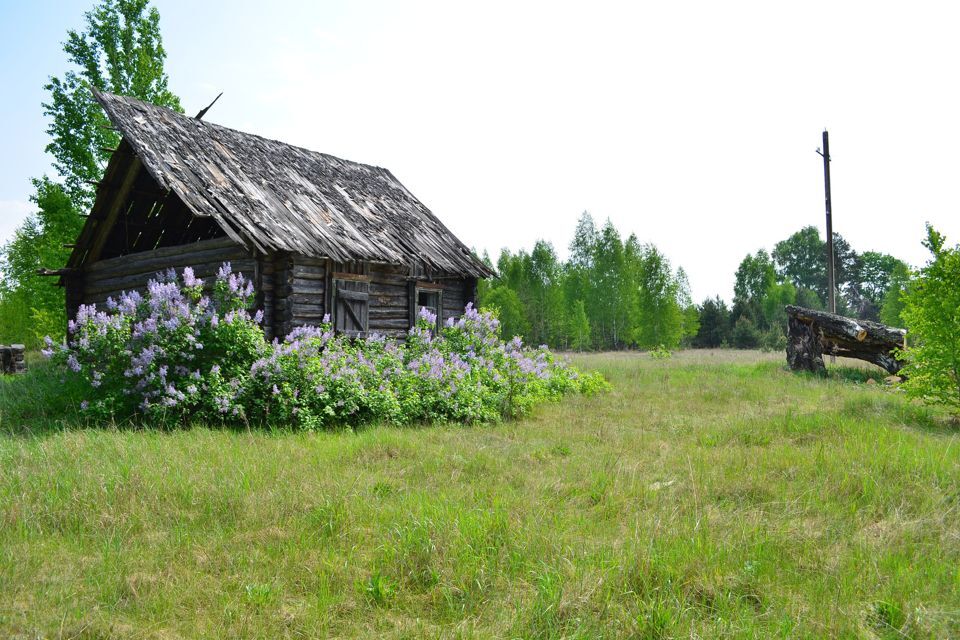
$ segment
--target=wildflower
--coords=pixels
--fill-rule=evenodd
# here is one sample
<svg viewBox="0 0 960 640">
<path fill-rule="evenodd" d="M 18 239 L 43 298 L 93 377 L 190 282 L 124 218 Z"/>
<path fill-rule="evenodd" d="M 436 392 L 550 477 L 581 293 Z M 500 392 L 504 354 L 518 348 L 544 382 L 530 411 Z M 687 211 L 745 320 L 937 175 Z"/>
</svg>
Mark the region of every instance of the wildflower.
<svg viewBox="0 0 960 640">
<path fill-rule="evenodd" d="M 203 283 L 202 279 L 195 278 L 194 270 L 190 267 L 185 267 L 183 271 L 183 281 L 185 286 L 189 288 L 202 287 Z"/>
<path fill-rule="evenodd" d="M 428 325 L 433 326 L 436 324 L 437 319 L 437 315 L 425 307 L 421 307 L 418 313 L 418 318 L 424 320 Z"/>
</svg>

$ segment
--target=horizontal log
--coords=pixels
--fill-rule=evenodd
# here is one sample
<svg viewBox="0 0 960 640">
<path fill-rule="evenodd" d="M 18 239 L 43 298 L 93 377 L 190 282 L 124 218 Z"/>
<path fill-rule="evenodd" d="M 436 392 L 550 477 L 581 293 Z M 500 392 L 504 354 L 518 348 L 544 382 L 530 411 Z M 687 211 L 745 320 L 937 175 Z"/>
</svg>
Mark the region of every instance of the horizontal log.
<svg viewBox="0 0 960 640">
<path fill-rule="evenodd" d="M 386 308 L 392 308 L 404 310 L 410 309 L 406 297 L 371 296 L 370 300 L 371 307 Z"/>
<path fill-rule="evenodd" d="M 119 275 L 167 268 L 176 264 L 184 266 L 194 266 L 188 261 L 208 262 L 220 259 L 229 260 L 233 257 L 251 257 L 245 248 L 231 241 L 217 238 L 216 239 L 151 250 L 99 261 L 84 268 L 88 273 L 108 273 Z"/>
<path fill-rule="evenodd" d="M 369 330 L 382 332 L 387 330 L 406 331 L 410 326 L 409 320 L 405 318 L 403 319 L 375 319 L 371 317 L 369 320 Z"/>
<path fill-rule="evenodd" d="M 304 279 L 321 280 L 325 280 L 327 273 L 325 266 L 311 266 L 298 264 L 294 264 L 292 268 L 292 272 L 295 277 Z"/>
<path fill-rule="evenodd" d="M 321 305 L 295 304 L 292 307 L 292 312 L 291 316 L 294 320 L 299 319 L 308 319 L 312 322 L 319 323 L 322 319 L 326 312 Z"/>
<path fill-rule="evenodd" d="M 61 276 L 70 275 L 76 273 L 76 269 L 66 267 L 58 269 L 54 269 L 42 268 L 37 271 L 37 274 L 41 276 Z"/>
<path fill-rule="evenodd" d="M 286 298 L 289 303 L 300 304 L 323 305 L 325 297 L 321 296 L 298 292 L 295 292 Z"/>
<path fill-rule="evenodd" d="M 784 308 L 788 316 L 787 359 L 791 369 L 821 372 L 825 370 L 822 354 L 829 353 L 844 357 L 860 359 L 880 366 L 892 374 L 897 374 L 904 363 L 895 357 L 896 349 L 904 347 L 906 330 L 869 321 L 852 319 L 826 312 L 788 305 Z"/>
<path fill-rule="evenodd" d="M 290 286 L 294 292 L 303 293 L 308 293 L 323 294 L 326 290 L 326 284 L 322 281 L 302 279 L 298 277 L 294 279 Z"/>
<path fill-rule="evenodd" d="M 337 280 L 364 282 L 369 282 L 370 278 L 368 275 L 343 272 L 334 272 L 332 275 L 332 279 Z"/>
<path fill-rule="evenodd" d="M 148 281 L 154 278 L 156 274 L 167 270 L 162 268 L 153 271 L 128 275 L 104 277 L 99 273 L 97 278 L 92 274 L 87 274 L 84 287 L 85 296 L 111 290 L 128 290 L 145 288 Z M 212 284 L 222 264 L 219 260 L 214 262 L 191 265 L 194 271 L 195 276 L 205 280 L 205 284 Z M 249 259 L 230 261 L 234 272 L 241 272 L 246 278 L 252 278 L 254 271 L 254 261 Z M 178 275 L 182 273 L 182 268 L 176 268 Z"/>
<path fill-rule="evenodd" d="M 785 306 L 787 315 L 807 324 L 816 324 L 824 334 L 835 340 L 839 340 L 870 345 L 893 346 L 903 346 L 903 340 L 906 333 L 905 329 L 896 328 L 866 320 L 857 320 L 831 313 L 790 305 Z"/>
<path fill-rule="evenodd" d="M 393 295 L 407 297 L 409 290 L 406 284 L 389 284 L 377 282 L 371 282 L 369 291 L 374 295 Z"/>
<path fill-rule="evenodd" d="M 381 319 L 396 319 L 409 321 L 409 310 L 407 309 L 394 307 L 372 307 L 369 311 L 369 316 L 372 322 L 373 318 Z"/>
<path fill-rule="evenodd" d="M 325 271 L 328 262 L 326 258 L 308 256 L 300 254 L 294 256 L 294 264 L 301 266 L 322 269 Z"/>
</svg>

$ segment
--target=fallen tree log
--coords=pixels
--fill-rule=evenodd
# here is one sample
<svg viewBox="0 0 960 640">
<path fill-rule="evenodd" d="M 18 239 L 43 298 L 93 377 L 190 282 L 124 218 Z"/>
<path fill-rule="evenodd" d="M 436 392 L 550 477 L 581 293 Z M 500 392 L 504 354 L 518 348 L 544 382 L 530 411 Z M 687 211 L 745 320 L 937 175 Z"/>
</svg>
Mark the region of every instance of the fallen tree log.
<svg viewBox="0 0 960 640">
<path fill-rule="evenodd" d="M 787 359 L 789 366 L 795 370 L 805 370 L 819 373 L 825 370 L 823 353 L 844 357 L 860 359 L 877 365 L 893 374 L 897 374 L 905 362 L 895 357 L 893 350 L 904 347 L 906 331 L 871 321 L 850 319 L 836 314 L 790 305 L 784 307 L 788 316 Z"/>
</svg>

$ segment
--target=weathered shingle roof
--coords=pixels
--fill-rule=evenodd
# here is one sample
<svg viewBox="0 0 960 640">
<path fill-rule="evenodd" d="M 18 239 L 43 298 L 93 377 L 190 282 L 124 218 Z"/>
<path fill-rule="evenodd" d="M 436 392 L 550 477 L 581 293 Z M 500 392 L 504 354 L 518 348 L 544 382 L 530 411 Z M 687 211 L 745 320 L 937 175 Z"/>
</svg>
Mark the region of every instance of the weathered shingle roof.
<svg viewBox="0 0 960 640">
<path fill-rule="evenodd" d="M 349 161 L 198 120 L 139 100 L 95 91 L 95 97 L 161 188 L 173 190 L 196 216 L 212 216 L 232 239 L 263 251 L 290 251 L 316 257 L 329 257 L 338 261 L 363 260 L 407 264 L 419 261 L 441 271 L 483 277 L 491 273 L 443 224 L 386 169 Z"/>
</svg>

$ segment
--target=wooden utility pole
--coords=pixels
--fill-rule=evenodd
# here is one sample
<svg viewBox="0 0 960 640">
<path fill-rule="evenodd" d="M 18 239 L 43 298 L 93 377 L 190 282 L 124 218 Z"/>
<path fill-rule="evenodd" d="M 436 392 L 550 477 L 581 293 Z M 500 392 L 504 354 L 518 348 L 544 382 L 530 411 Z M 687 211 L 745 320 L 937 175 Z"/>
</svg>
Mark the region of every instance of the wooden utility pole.
<svg viewBox="0 0 960 640">
<path fill-rule="evenodd" d="M 832 225 L 832 214 L 830 168 L 829 140 L 828 131 L 824 130 L 822 135 L 823 151 L 818 153 L 823 157 L 824 169 L 825 202 L 826 214 L 827 275 L 828 279 L 828 310 L 832 313 L 836 313 L 834 258 L 834 247 Z"/>
</svg>

